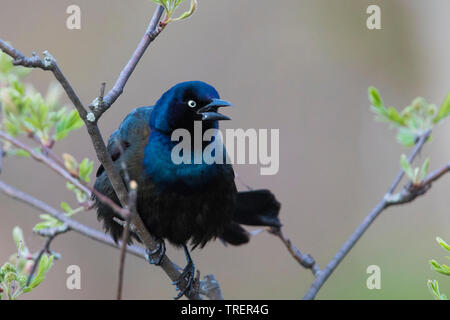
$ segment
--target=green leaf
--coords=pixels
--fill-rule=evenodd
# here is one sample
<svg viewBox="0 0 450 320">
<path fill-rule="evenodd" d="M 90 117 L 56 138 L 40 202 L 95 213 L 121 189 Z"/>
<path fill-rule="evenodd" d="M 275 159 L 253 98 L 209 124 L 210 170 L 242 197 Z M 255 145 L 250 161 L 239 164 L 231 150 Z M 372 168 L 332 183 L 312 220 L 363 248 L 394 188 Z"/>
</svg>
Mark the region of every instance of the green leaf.
<svg viewBox="0 0 450 320">
<path fill-rule="evenodd" d="M 33 228 L 34 231 L 39 231 L 41 230 L 50 228 L 50 226 L 48 222 L 39 222 L 41 223 L 37 223 Z"/>
<path fill-rule="evenodd" d="M 54 217 L 48 214 L 41 214 L 40 217 L 42 220 L 47 221 L 52 221 L 57 220 Z"/>
<path fill-rule="evenodd" d="M 65 131 L 61 131 L 57 132 L 54 136 L 54 139 L 57 141 L 59 141 L 63 139 L 68 136 L 69 131 L 63 130 Z"/>
<path fill-rule="evenodd" d="M 80 178 L 84 181 L 88 183 L 90 182 L 90 175 L 93 170 L 93 162 L 86 158 L 81 161 L 79 168 L 79 172 Z"/>
<path fill-rule="evenodd" d="M 183 20 L 189 17 L 195 12 L 197 5 L 197 0 L 191 0 L 191 2 L 190 7 L 188 11 L 186 11 L 177 18 L 173 19 L 174 21 L 178 21 Z"/>
<path fill-rule="evenodd" d="M 0 73 L 6 74 L 10 72 L 13 68 L 14 67 L 12 63 L 12 58 L 6 54 L 0 51 Z"/>
<path fill-rule="evenodd" d="M 172 17 L 173 14 L 177 9 L 185 0 L 151 0 L 155 3 L 163 6 L 166 12 L 166 17 L 164 21 L 165 25 L 166 24 L 172 21 L 176 21 L 185 19 L 192 15 L 195 11 L 197 6 L 197 0 L 191 0 L 191 2 L 189 10 L 180 15 L 177 19 Z"/>
<path fill-rule="evenodd" d="M 420 170 L 420 176 L 419 181 L 422 182 L 425 178 L 428 172 L 429 166 L 430 158 L 427 158 L 424 162 Z"/>
<path fill-rule="evenodd" d="M 64 162 L 65 167 L 70 173 L 74 173 L 76 174 L 78 170 L 78 164 L 75 158 L 71 155 L 67 153 L 63 153 L 62 155 Z"/>
<path fill-rule="evenodd" d="M 8 155 L 15 156 L 26 157 L 30 157 L 30 155 L 27 151 L 20 149 L 9 149 L 7 152 Z"/>
<path fill-rule="evenodd" d="M 81 203 L 85 203 L 83 202 L 87 201 L 87 197 L 85 193 L 79 189 L 77 187 L 74 191 L 78 202 Z"/>
<path fill-rule="evenodd" d="M 387 110 L 387 116 L 390 121 L 397 124 L 401 126 L 403 126 L 405 125 L 405 121 L 404 120 L 400 115 L 397 110 L 393 107 L 389 107 Z"/>
<path fill-rule="evenodd" d="M 67 213 L 71 213 L 72 211 L 71 207 L 65 202 L 61 202 L 61 208 Z"/>
<path fill-rule="evenodd" d="M 441 120 L 450 115 L 450 94 L 448 94 L 444 100 L 436 116 L 433 120 L 434 123 L 438 123 Z"/>
<path fill-rule="evenodd" d="M 445 275 L 449 275 L 450 277 L 450 267 L 444 264 L 443 265 L 439 264 L 436 260 L 433 259 L 429 261 L 429 262 L 433 269 L 438 272 Z"/>
<path fill-rule="evenodd" d="M 64 139 L 70 132 L 79 128 L 83 126 L 84 123 L 76 110 L 71 110 L 68 115 L 67 113 L 66 115 L 58 113 L 56 118 L 58 118 L 59 119 L 56 125 L 56 129 L 54 139 L 57 141 Z"/>
<path fill-rule="evenodd" d="M 4 120 L 4 125 L 7 133 L 12 136 L 15 137 L 20 133 L 18 126 L 14 124 L 7 120 Z"/>
<path fill-rule="evenodd" d="M 445 294 L 441 294 L 439 288 L 438 282 L 435 280 L 428 280 L 428 281 L 427 285 L 430 291 L 430 292 L 436 300 L 447 300 L 447 298 Z"/>
<path fill-rule="evenodd" d="M 32 280 L 29 286 L 25 288 L 24 288 L 23 292 L 25 293 L 30 291 L 32 290 L 41 284 L 50 268 L 51 268 L 54 257 L 52 254 L 49 258 L 47 254 L 43 254 L 40 260 L 38 270 L 36 275 Z"/>
<path fill-rule="evenodd" d="M 369 99 L 371 103 L 374 107 L 379 108 L 384 107 L 383 103 L 378 91 L 375 87 L 369 87 L 369 91 L 368 89 L 369 95 Z"/>
<path fill-rule="evenodd" d="M 401 159 L 401 166 L 403 170 L 410 180 L 414 181 L 415 180 L 415 176 L 414 171 L 411 166 L 405 154 L 402 154 Z"/>
<path fill-rule="evenodd" d="M 21 228 L 17 226 L 15 226 L 12 233 L 13 235 L 13 239 L 16 244 L 17 248 L 19 249 L 24 240 L 23 233 Z"/>
<path fill-rule="evenodd" d="M 40 215 L 40 217 L 43 221 L 40 222 L 36 224 L 33 228 L 34 231 L 38 231 L 44 229 L 53 228 L 61 226 L 63 223 L 59 220 L 55 218 L 48 214 L 44 214 Z"/>
<path fill-rule="evenodd" d="M 402 145 L 406 147 L 411 147 L 415 145 L 416 139 L 416 134 L 408 128 L 407 128 L 401 127 L 403 128 L 399 128 L 397 136 L 397 141 Z"/>
<path fill-rule="evenodd" d="M 436 241 L 437 241 L 439 245 L 448 251 L 450 251 L 450 245 L 448 244 L 442 239 L 440 237 L 436 237 Z"/>
<path fill-rule="evenodd" d="M 84 123 L 78 113 L 77 110 L 72 110 L 67 117 L 66 124 L 66 130 L 70 130 L 71 131 L 80 128 Z"/>
<path fill-rule="evenodd" d="M 29 251 L 26 245 L 25 240 L 23 234 L 23 232 L 21 228 L 17 226 L 15 226 L 12 231 L 13 239 L 15 243 L 19 253 L 21 256 L 25 256 L 28 255 Z"/>
</svg>

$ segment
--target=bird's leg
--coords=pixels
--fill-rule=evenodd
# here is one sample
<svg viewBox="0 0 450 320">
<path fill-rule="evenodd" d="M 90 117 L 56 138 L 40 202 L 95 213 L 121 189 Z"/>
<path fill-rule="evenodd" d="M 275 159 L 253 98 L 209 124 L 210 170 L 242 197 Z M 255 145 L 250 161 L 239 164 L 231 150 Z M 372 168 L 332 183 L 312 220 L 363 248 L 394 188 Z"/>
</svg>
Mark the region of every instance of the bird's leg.
<svg viewBox="0 0 450 320">
<path fill-rule="evenodd" d="M 158 246 L 153 250 L 146 249 L 146 260 L 151 264 L 153 264 L 157 266 L 160 266 L 166 251 L 165 243 L 164 240 L 160 239 L 156 239 Z"/>
<path fill-rule="evenodd" d="M 177 286 L 177 290 L 180 290 L 179 294 L 173 299 L 177 299 L 176 300 L 180 298 L 192 289 L 192 285 L 194 284 L 195 276 L 195 267 L 193 261 L 191 257 L 188 249 L 186 245 L 183 245 L 186 257 L 187 263 L 186 267 L 183 270 L 181 274 L 179 279 L 173 283 Z M 180 288 L 182 285 L 184 288 Z"/>
</svg>

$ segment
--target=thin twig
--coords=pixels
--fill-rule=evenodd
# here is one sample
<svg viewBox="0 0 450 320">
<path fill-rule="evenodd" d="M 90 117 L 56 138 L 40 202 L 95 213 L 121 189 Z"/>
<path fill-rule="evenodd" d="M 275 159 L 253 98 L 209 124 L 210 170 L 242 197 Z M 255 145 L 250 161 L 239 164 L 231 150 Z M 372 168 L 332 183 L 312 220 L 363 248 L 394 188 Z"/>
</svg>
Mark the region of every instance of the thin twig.
<svg viewBox="0 0 450 320">
<path fill-rule="evenodd" d="M 60 166 L 64 168 L 64 164 L 63 162 L 51 149 L 54 145 L 55 141 L 51 140 L 49 144 L 44 144 L 42 140 L 36 136 L 33 132 L 31 132 L 27 134 L 27 136 L 38 144 L 41 150 L 44 155 L 49 157 Z"/>
<path fill-rule="evenodd" d="M 49 251 L 49 247 L 51 242 L 53 239 L 53 237 L 47 237 L 43 247 L 39 252 L 35 260 L 32 268 L 27 279 L 26 286 L 27 287 L 30 285 L 32 278 L 35 272 L 43 254 Z"/>
<path fill-rule="evenodd" d="M 52 254 L 51 250 L 50 249 L 50 245 L 53 240 L 56 236 L 60 234 L 65 233 L 69 230 L 68 226 L 64 224 L 60 227 L 45 229 L 44 229 L 37 231 L 38 234 L 45 237 L 47 239 L 46 240 L 42 248 L 39 252 L 37 256 L 34 260 L 34 263 L 32 269 L 29 274 L 26 285 L 27 288 L 30 285 L 32 278 L 35 272 L 43 254 L 46 253 Z"/>
<path fill-rule="evenodd" d="M 101 107 L 95 100 L 91 107 L 97 118 L 109 108 L 123 92 L 123 90 L 127 82 L 141 58 L 150 44 L 159 34 L 162 30 L 162 28 L 159 24 L 164 9 L 160 4 L 156 9 L 145 33 L 132 56 L 121 72 L 116 82 L 109 92 L 105 95 Z"/>
<path fill-rule="evenodd" d="M 32 57 L 28 58 L 19 51 L 8 44 L 4 41 L 0 39 L 0 49 L 14 59 L 12 63 L 16 66 L 22 66 L 30 68 L 39 68 L 43 70 L 50 71 L 53 73 L 55 77 L 62 86 L 70 100 L 72 101 L 75 107 L 79 113 L 81 118 L 85 120 L 86 118 L 87 112 L 78 96 L 60 69 L 55 59 L 48 51 L 44 51 L 42 60 L 34 51 Z"/>
<path fill-rule="evenodd" d="M 277 236 L 285 246 L 293 258 L 303 267 L 307 269 L 311 269 L 314 276 L 317 276 L 320 271 L 320 269 L 314 258 L 309 254 L 303 254 L 297 247 L 293 245 L 289 238 L 285 236 L 280 228 L 275 227 L 271 227 L 266 230 L 271 234 Z M 254 190 L 251 186 L 244 182 L 242 178 L 237 174 L 235 174 L 236 179 L 249 191 Z"/>
<path fill-rule="evenodd" d="M 269 233 L 270 233 L 278 237 L 286 247 L 290 253 L 299 264 L 303 267 L 307 269 L 311 269 L 314 276 L 317 276 L 320 271 L 320 269 L 315 260 L 310 254 L 304 254 L 296 247 L 291 243 L 290 239 L 285 236 L 280 228 L 273 227 L 268 229 Z"/>
<path fill-rule="evenodd" d="M 0 142 L 0 175 L 2 171 L 2 166 L 3 154 L 4 150 L 3 149 L 3 143 L 1 139 Z M 3 122 L 3 113 L 2 104 L 0 100 L 0 124 L 4 123 Z"/>
<path fill-rule="evenodd" d="M 124 229 L 122 237 L 122 243 L 120 255 L 119 269 L 118 284 L 116 299 L 121 300 L 122 295 L 123 281 L 125 264 L 126 250 L 127 245 L 129 241 L 130 233 L 130 226 L 134 216 L 137 214 L 136 210 L 137 190 L 138 186 L 135 181 L 129 181 L 129 202 L 128 207 L 130 214 L 126 218 L 126 222 Z"/>
<path fill-rule="evenodd" d="M 394 203 L 390 202 L 389 200 L 402 179 L 404 175 L 404 171 L 402 169 L 397 175 L 389 188 L 387 193 L 373 209 L 358 227 L 325 268 L 319 272 L 317 277 L 304 297 L 307 300 L 314 299 L 317 293 L 328 278 L 357 242 L 381 212 Z M 431 130 L 428 130 L 422 134 L 408 157 L 408 162 L 411 163 L 422 148 L 431 134 Z"/>
<path fill-rule="evenodd" d="M 128 210 L 121 207 L 116 204 L 110 199 L 80 180 L 80 179 L 77 175 L 76 177 L 51 159 L 43 154 L 38 152 L 27 145 L 3 132 L 4 131 L 0 131 L 0 138 L 9 142 L 16 147 L 29 153 L 31 157 L 40 162 L 46 165 L 86 194 L 90 197 L 91 193 L 95 194 L 98 199 L 102 202 L 109 206 L 119 215 L 124 216 L 128 216 Z"/>
</svg>

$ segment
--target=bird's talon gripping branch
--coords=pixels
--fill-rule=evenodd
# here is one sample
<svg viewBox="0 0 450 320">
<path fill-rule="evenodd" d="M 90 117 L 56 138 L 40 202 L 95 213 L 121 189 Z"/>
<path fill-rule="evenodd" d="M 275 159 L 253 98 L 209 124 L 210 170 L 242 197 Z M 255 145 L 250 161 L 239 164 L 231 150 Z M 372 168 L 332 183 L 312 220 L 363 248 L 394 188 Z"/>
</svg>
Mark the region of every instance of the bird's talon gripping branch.
<svg viewBox="0 0 450 320">
<path fill-rule="evenodd" d="M 177 300 L 181 298 L 184 294 L 190 295 L 195 281 L 195 266 L 186 245 L 183 245 L 187 261 L 187 265 L 183 270 L 178 280 L 174 282 L 176 286 L 177 291 L 180 291 L 178 295 L 173 299 Z"/>
<path fill-rule="evenodd" d="M 165 243 L 163 240 L 158 239 L 157 242 L 158 242 L 158 246 L 154 249 L 150 251 L 149 249 L 146 249 L 146 258 L 149 263 L 158 266 L 160 266 L 165 255 L 166 250 Z"/>
</svg>

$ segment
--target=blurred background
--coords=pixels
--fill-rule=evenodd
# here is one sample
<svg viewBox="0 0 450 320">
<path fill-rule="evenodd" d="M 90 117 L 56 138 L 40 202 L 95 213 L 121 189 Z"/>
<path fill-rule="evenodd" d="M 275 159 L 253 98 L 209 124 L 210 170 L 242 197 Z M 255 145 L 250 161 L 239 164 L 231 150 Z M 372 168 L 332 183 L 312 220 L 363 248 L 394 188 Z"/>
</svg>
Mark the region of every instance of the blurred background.
<svg viewBox="0 0 450 320">
<path fill-rule="evenodd" d="M 450 3 L 438 0 L 397 0 L 393 1 L 329 0 L 251 1 L 199 0 L 199 8 L 193 17 L 185 21 L 170 24 L 149 48 L 127 85 L 124 93 L 100 121 L 105 140 L 134 107 L 153 104 L 166 89 L 182 80 L 202 80 L 213 84 L 223 97 L 236 106 L 227 113 L 234 120 L 225 124 L 225 128 L 280 128 L 280 170 L 276 176 L 261 176 L 258 165 L 235 165 L 235 170 L 243 181 L 255 188 L 270 188 L 282 203 L 281 217 L 285 233 L 299 249 L 314 256 L 321 268 L 325 266 L 386 191 L 399 169 L 400 155 L 409 151 L 395 141 L 395 131 L 376 121 L 368 106 L 367 88 L 372 85 L 378 88 L 386 104 L 402 108 L 419 95 L 440 106 L 450 88 L 450 43 L 448 39 Z M 156 7 L 150 0 L 49 1 L 2 0 L 0 14 L 0 36 L 27 55 L 49 49 L 86 105 L 97 96 L 102 80 L 110 88 L 137 45 Z M 320 291 L 317 299 L 431 299 L 426 284 L 428 279 L 439 279 L 442 293 L 450 293 L 450 281 L 430 269 L 428 261 L 431 257 L 443 262 L 445 253 L 434 240 L 438 235 L 450 242 L 450 177 L 444 177 L 423 197 L 410 204 L 385 211 L 362 238 Z M 314 280 L 311 272 L 300 267 L 277 238 L 263 231 L 243 247 L 224 247 L 219 240 L 192 254 L 203 275 L 214 273 L 227 299 L 300 299 Z M 44 284 L 23 299 L 113 299 L 116 291 L 119 251 L 69 232 L 53 241 L 52 249 L 62 254 L 62 259 L 56 262 Z M 65 189 L 65 182 L 44 166 L 29 159 L 8 157 L 4 161 L 1 179 L 57 207 L 62 200 L 75 205 L 73 194 Z M 176 293 L 163 271 L 129 255 L 126 262 L 124 299 L 170 299 Z M 39 220 L 39 212 L 0 194 L 0 261 L 4 262 L 16 250 L 10 232 L 15 225 L 23 227 L 29 247 L 37 251 L 44 241 L 30 230 Z M 448 119 L 435 130 L 433 141 L 424 148 L 416 162 L 421 163 L 430 155 L 433 170 L 450 160 L 450 123 Z M 54 148 L 57 153 L 69 152 L 78 158 L 96 158 L 85 129 L 80 129 Z M 81 290 L 66 290 L 66 267 L 73 264 L 80 265 L 82 274 Z M 45 94 L 52 77 L 51 73 L 35 70 L 25 79 Z M 366 9 L 371 3 L 380 5 L 382 30 L 368 30 Z M 81 7 L 81 30 L 68 30 L 66 9 L 71 3 Z M 366 267 L 377 264 L 381 269 L 381 290 L 368 290 Z M 93 211 L 77 214 L 77 220 L 101 229 Z M 184 264 L 184 253 L 169 246 L 168 253 L 180 266 Z"/>
</svg>

